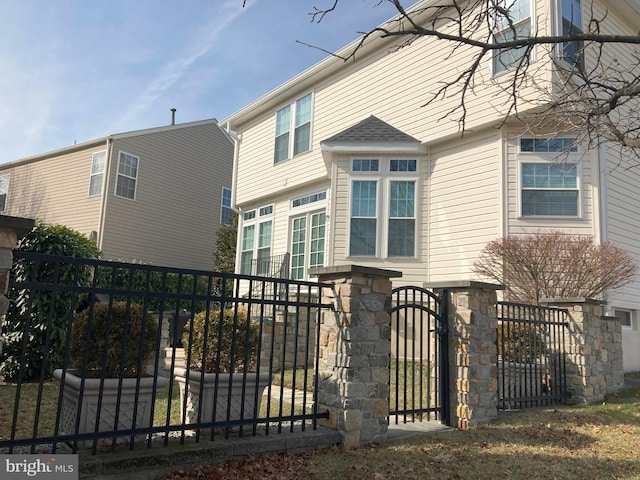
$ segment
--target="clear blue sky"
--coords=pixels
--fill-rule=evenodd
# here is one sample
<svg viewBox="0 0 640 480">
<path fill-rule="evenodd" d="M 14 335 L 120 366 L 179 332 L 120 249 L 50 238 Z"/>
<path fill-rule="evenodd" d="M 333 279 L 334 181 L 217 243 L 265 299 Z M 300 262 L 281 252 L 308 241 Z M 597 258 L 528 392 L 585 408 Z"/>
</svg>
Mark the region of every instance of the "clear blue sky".
<svg viewBox="0 0 640 480">
<path fill-rule="evenodd" d="M 0 0 L 0 163 L 17 159 L 116 133 L 165 125 L 170 122 L 170 108 L 177 108 L 176 123 L 212 118 L 223 119 L 326 56 L 321 51 L 299 44 L 296 39 L 334 52 L 363 33 L 394 15 L 393 7 L 385 2 L 378 6 L 378 0 L 342 0 L 337 10 L 318 24 L 310 23 L 309 13 L 313 8 L 332 4 L 333 0 L 248 0 L 244 9 L 240 0 Z"/>
</svg>

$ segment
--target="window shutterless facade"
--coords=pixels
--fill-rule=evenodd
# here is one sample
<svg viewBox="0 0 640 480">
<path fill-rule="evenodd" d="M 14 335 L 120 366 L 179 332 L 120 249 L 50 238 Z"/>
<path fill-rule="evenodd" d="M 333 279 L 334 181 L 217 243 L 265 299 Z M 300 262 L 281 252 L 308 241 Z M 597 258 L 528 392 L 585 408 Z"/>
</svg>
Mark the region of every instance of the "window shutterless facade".
<svg viewBox="0 0 640 480">
<path fill-rule="evenodd" d="M 274 155 L 274 163 L 278 163 L 299 154 L 310 150 L 312 109 L 312 94 L 310 93 L 298 99 L 293 103 L 282 108 L 276 112 L 276 129 Z"/>
<path fill-rule="evenodd" d="M 583 33 L 582 26 L 582 17 L 581 0 L 558 0 L 559 9 L 560 11 L 558 16 L 561 20 L 561 24 L 558 29 L 560 35 L 573 35 Z M 576 67 L 582 70 L 585 68 L 583 50 L 584 44 L 582 41 L 564 42 L 561 47 L 561 59 L 573 67 Z"/>
<path fill-rule="evenodd" d="M 325 265 L 326 217 L 326 191 L 295 198 L 291 201 L 290 216 L 290 230 L 291 278 L 298 280 L 308 279 L 307 271 L 311 268 L 321 267 Z"/>
<path fill-rule="evenodd" d="M 353 159 L 351 165 L 350 225 L 349 240 L 349 256 L 392 257 L 416 257 L 416 239 L 417 159 Z"/>
<path fill-rule="evenodd" d="M 249 274 L 262 275 L 268 273 L 270 264 L 273 220 L 273 206 L 267 206 L 259 209 L 246 212 L 243 216 L 243 224 L 241 245 L 240 266 L 240 273 L 245 274 Z M 255 258 L 256 268 L 252 268 Z"/>
<path fill-rule="evenodd" d="M 106 151 L 93 153 L 92 158 L 91 170 L 89 186 L 89 196 L 94 196 L 101 195 L 104 179 L 104 175 L 106 163 Z"/>
<path fill-rule="evenodd" d="M 494 43 L 501 43 L 530 37 L 532 33 L 532 0 L 498 0 L 497 3 L 499 7 L 508 13 L 508 16 L 497 14 L 494 20 Z M 493 57 L 493 73 L 499 73 L 516 66 L 521 62 L 526 50 L 526 46 L 515 48 L 508 48 L 497 50 Z"/>
<path fill-rule="evenodd" d="M 231 199 L 231 190 L 223 186 L 221 196 L 221 201 L 220 224 L 229 224 L 232 218 Z"/>
<path fill-rule="evenodd" d="M 115 195 L 119 197 L 135 200 L 137 181 L 139 166 L 139 158 L 130 154 L 123 152 L 119 152 L 116 183 L 115 190 Z"/>
<path fill-rule="evenodd" d="M 521 138 L 520 143 L 520 163 L 520 212 L 522 217 L 541 216 L 580 217 L 580 188 L 579 163 L 560 159 L 557 155 L 565 152 L 569 155 L 578 151 L 574 145 L 575 138 L 568 137 L 564 138 Z"/>
<path fill-rule="evenodd" d="M 7 205 L 7 199 L 9 190 L 10 178 L 10 174 L 0 175 L 0 211 L 6 211 Z"/>
</svg>

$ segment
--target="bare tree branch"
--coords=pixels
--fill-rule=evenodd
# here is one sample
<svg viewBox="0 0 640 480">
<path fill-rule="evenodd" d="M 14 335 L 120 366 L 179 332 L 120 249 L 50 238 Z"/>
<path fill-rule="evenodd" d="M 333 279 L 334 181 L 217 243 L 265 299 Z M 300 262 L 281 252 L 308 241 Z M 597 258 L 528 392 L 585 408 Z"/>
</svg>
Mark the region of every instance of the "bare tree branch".
<svg viewBox="0 0 640 480">
<path fill-rule="evenodd" d="M 374 7 L 386 3 L 392 5 L 397 15 L 386 23 L 365 33 L 350 51 L 337 57 L 346 60 L 354 60 L 365 44 L 377 37 L 399 39 L 398 49 L 410 46 L 417 38 L 428 37 L 451 44 L 451 55 L 463 48 L 469 59 L 467 65 L 453 77 L 442 81 L 425 99 L 424 106 L 455 97 L 457 103 L 442 117 L 457 121 L 461 133 L 465 131 L 469 114 L 467 99 L 478 85 L 488 82 L 498 86 L 505 95 L 503 123 L 522 116 L 529 128 L 549 126 L 548 118 L 551 114 L 561 119 L 557 124 L 578 133 L 578 142 L 595 148 L 604 141 L 614 142 L 636 158 L 635 165 L 640 165 L 640 71 L 640 49 L 631 49 L 631 64 L 626 57 L 624 63 L 616 56 L 616 45 L 640 46 L 640 33 L 633 35 L 611 34 L 608 11 L 597 13 L 592 1 L 582 30 L 570 29 L 568 34 L 546 35 L 544 28 L 536 28 L 547 20 L 532 17 L 528 31 L 523 31 L 514 8 L 515 0 L 444 0 L 420 3 L 408 9 L 402 0 L 373 0 Z M 544 62 L 531 62 L 535 48 L 547 51 L 556 76 L 551 86 L 536 82 L 536 72 Z M 501 60 L 503 54 L 515 61 L 503 66 L 505 71 L 487 81 L 481 74 L 490 58 Z M 328 14 L 335 12 L 341 0 L 329 0 L 326 7 L 315 6 L 311 16 L 313 22 L 323 21 Z M 523 86 L 533 84 L 539 91 L 537 110 L 533 111 L 522 94 Z M 566 61 L 565 49 L 574 48 L 572 61 Z M 583 1 L 583 10 L 588 8 Z"/>
</svg>

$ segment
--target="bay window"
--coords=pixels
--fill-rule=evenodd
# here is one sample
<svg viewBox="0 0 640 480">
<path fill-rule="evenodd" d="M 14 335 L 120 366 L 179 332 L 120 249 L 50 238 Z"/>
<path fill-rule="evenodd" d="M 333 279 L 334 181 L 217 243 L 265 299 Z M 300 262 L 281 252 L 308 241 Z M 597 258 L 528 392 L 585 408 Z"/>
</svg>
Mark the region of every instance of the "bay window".
<svg viewBox="0 0 640 480">
<path fill-rule="evenodd" d="M 352 159 L 352 166 L 349 247 L 349 256 L 392 257 L 416 257 L 416 235 L 417 161 L 413 159 Z M 379 173 L 376 178 L 370 177 L 375 172 Z M 382 172 L 379 165 L 383 165 L 386 171 Z M 365 178 L 359 178 L 360 173 Z"/>
</svg>

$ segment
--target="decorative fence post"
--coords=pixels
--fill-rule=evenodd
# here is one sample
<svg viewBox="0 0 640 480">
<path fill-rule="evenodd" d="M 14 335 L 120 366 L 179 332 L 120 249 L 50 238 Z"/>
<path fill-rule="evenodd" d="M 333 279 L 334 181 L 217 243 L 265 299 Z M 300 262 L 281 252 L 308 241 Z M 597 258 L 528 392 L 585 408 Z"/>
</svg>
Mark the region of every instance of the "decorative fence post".
<svg viewBox="0 0 640 480">
<path fill-rule="evenodd" d="M 16 248 L 18 240 L 32 230 L 35 223 L 34 220 L 22 218 L 0 215 L 0 318 L 4 317 L 7 311 L 9 304 L 7 297 L 6 298 L 10 272 L 12 267 L 13 257 L 12 251 Z M 0 341 L 0 352 L 2 352 L 2 344 Z M 0 334 L 2 333 L 0 322 Z"/>
<path fill-rule="evenodd" d="M 318 276 L 320 282 L 330 283 L 334 286 L 323 288 L 322 302 L 334 304 L 335 311 L 323 311 L 320 325 L 318 405 L 320 410 L 329 409 L 330 417 L 323 424 L 341 431 L 344 448 L 351 448 L 368 443 L 385 440 L 388 429 L 389 401 L 389 363 L 391 344 L 390 309 L 392 286 L 390 278 L 402 276 L 400 272 L 349 265 L 313 269 L 311 273 Z"/>
<path fill-rule="evenodd" d="M 451 425 L 464 430 L 470 425 L 489 421 L 497 416 L 498 391 L 497 350 L 496 344 L 497 330 L 496 310 L 496 291 L 503 289 L 500 285 L 471 281 L 429 283 L 426 288 L 443 291 L 442 302 L 447 302 L 449 337 L 450 387 L 450 415 Z"/>
<path fill-rule="evenodd" d="M 570 319 L 569 326 L 569 333 L 566 337 L 565 351 L 567 352 L 567 385 L 571 403 L 592 403 L 602 401 L 606 394 L 617 391 L 623 387 L 624 383 L 622 352 L 622 337 L 620 321 L 614 317 L 604 316 L 602 301 L 579 298 L 577 299 L 543 299 L 544 304 L 568 310 Z"/>
</svg>

